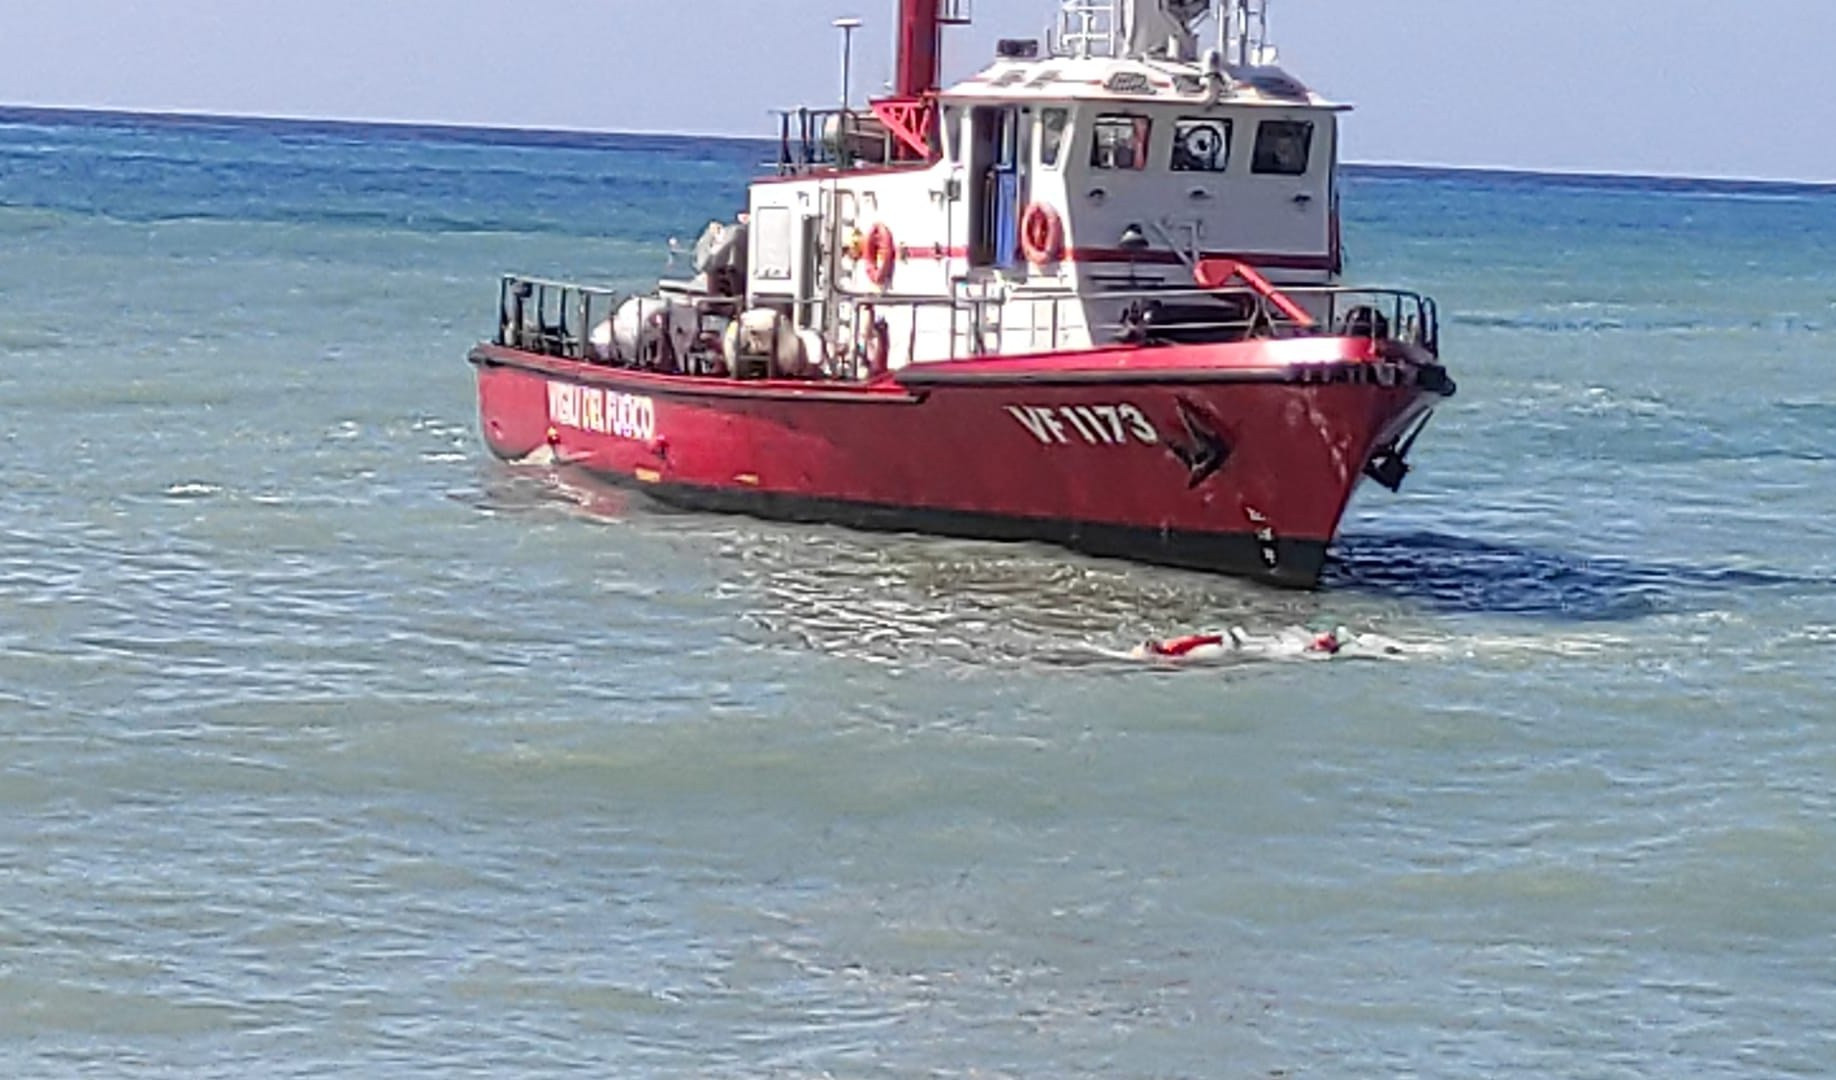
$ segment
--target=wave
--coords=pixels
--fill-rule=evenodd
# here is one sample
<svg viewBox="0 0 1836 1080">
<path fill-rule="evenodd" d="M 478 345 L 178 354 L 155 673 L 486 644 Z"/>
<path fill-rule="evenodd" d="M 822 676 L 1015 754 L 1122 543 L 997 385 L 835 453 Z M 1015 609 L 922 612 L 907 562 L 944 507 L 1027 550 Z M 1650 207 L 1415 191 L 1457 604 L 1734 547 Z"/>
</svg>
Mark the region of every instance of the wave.
<svg viewBox="0 0 1836 1080">
<path fill-rule="evenodd" d="M 70 346 L 70 339 L 56 331 L 23 327 L 0 325 L 0 352 L 19 353 L 61 350 Z"/>
<path fill-rule="evenodd" d="M 1586 622 L 1625 620 L 1686 608 L 1710 596 L 1761 589 L 1836 589 L 1836 580 L 1752 569 L 1638 561 L 1614 556 L 1591 556 L 1431 532 L 1416 532 L 1397 535 L 1349 535 L 1336 544 L 1321 581 L 1325 588 L 1389 596 L 1443 612 L 1534 616 Z"/>
<path fill-rule="evenodd" d="M 1790 315 L 1761 318 L 1604 318 L 1522 314 L 1512 315 L 1468 311 L 1443 317 L 1451 325 L 1476 329 L 1492 329 L 1564 334 L 1579 333 L 1644 333 L 1667 334 L 1724 333 L 1823 334 L 1832 328 L 1823 322 Z"/>
<path fill-rule="evenodd" d="M 750 148 L 774 143 L 765 137 L 638 132 L 616 132 L 403 122 L 249 116 L 215 114 L 0 106 L 0 125 L 50 133 L 96 129 L 131 132 L 186 133 L 225 136 L 254 136 L 370 144 L 380 142 L 442 143 L 466 145 L 572 149 L 627 149 L 639 151 L 688 147 Z"/>
<path fill-rule="evenodd" d="M 1799 201 L 1836 197 L 1836 183 L 1814 181 L 1693 177 L 1603 172 L 1573 172 L 1395 164 L 1349 163 L 1343 169 L 1349 178 L 1366 181 L 1445 182 L 1485 188 L 1584 191 L 1600 193 L 1662 194 L 1750 201 Z"/>
<path fill-rule="evenodd" d="M 9 106 L 0 108 L 0 125 L 48 133 L 94 130 L 201 135 L 360 145 L 397 142 L 494 147 L 512 146 L 549 149 L 664 151 L 698 150 L 736 156 L 776 145 L 770 136 L 651 132 L 631 132 L 416 122 Z M 1568 171 L 1398 163 L 1352 162 L 1344 166 L 1348 178 L 1367 181 L 1456 182 L 1494 188 L 1518 187 L 1612 192 L 1661 193 L 1769 201 L 1836 197 L 1836 182 L 1660 175 L 1603 171 Z"/>
<path fill-rule="evenodd" d="M 260 225 L 371 231 L 438 236 L 544 236 L 644 244 L 662 259 L 665 233 L 686 231 L 700 214 L 711 217 L 716 211 L 688 209 L 665 222 L 648 218 L 619 227 L 605 214 L 584 218 L 497 214 L 464 215 L 407 207 L 397 210 L 316 208 L 273 206 L 206 210 L 200 205 L 174 209 L 149 208 L 139 211 L 117 208 L 106 210 L 74 205 L 37 207 L 46 214 L 67 215 L 89 221 L 131 226 Z M 70 223 L 68 219 L 60 223 L 41 221 L 17 232 L 43 233 Z M 0 223 L 0 235 L 15 231 Z"/>
</svg>

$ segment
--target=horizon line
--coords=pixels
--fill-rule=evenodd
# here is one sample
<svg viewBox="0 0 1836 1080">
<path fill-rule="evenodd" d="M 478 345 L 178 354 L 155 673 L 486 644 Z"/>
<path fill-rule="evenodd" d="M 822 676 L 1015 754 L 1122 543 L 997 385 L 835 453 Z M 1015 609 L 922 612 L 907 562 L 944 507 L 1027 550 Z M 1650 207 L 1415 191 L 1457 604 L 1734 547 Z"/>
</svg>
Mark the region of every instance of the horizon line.
<svg viewBox="0 0 1836 1080">
<path fill-rule="evenodd" d="M 313 125 L 415 131 L 568 137 L 607 137 L 628 136 L 745 142 L 777 142 L 778 136 L 699 131 L 596 128 L 428 120 L 361 118 L 155 108 L 137 109 L 105 106 L 46 105 L 0 101 L 0 123 L 10 114 L 45 113 L 108 118 Z M 1675 181 L 1836 189 L 1836 180 L 1642 171 L 1617 171 L 1602 167 L 1461 164 L 1427 161 L 1347 161 L 1341 164 L 1356 169 L 1431 171 L 1546 177 L 1574 179 Z"/>
</svg>

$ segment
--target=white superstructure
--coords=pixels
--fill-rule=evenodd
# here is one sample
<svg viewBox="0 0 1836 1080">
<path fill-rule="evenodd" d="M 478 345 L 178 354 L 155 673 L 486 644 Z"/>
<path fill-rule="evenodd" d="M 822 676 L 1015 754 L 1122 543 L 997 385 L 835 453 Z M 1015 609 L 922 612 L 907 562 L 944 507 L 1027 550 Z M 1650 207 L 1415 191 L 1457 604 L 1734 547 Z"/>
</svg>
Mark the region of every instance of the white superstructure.
<svg viewBox="0 0 1836 1080">
<path fill-rule="evenodd" d="M 922 98 L 875 102 L 871 109 L 801 111 L 784 115 L 778 175 L 752 184 L 746 224 L 742 306 L 780 337 L 794 333 L 821 364 L 880 367 L 972 356 L 1080 349 L 1113 340 L 1128 305 L 1115 294 L 1192 288 L 1192 268 L 1204 257 L 1236 259 L 1283 285 L 1332 285 L 1340 273 L 1336 180 L 1339 105 L 1322 98 L 1276 64 L 1261 0 L 1067 0 L 1043 41 L 1004 41 L 984 71 Z M 953 22 L 966 17 L 962 0 L 941 0 Z"/>
</svg>

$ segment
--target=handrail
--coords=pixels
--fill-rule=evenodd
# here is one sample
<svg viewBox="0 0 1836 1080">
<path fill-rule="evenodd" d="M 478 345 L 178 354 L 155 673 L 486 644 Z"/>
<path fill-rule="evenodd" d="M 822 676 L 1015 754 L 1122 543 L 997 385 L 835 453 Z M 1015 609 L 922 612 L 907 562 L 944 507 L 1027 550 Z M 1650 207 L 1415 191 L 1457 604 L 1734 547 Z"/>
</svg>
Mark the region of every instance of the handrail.
<svg viewBox="0 0 1836 1080">
<path fill-rule="evenodd" d="M 1121 53 L 1120 37 L 1123 31 L 1123 19 L 1114 0 L 1066 0 L 1060 12 L 1055 32 L 1048 34 L 1048 50 L 1054 57 L 1081 58 L 1115 56 Z"/>
<path fill-rule="evenodd" d="M 1253 309 L 1251 318 L 1215 324 L 1187 323 L 1185 327 L 1253 325 L 1260 318 L 1266 325 L 1278 325 L 1277 313 L 1290 324 L 1297 335 L 1341 332 L 1347 317 L 1366 309 L 1383 316 L 1378 304 L 1390 309 L 1387 319 L 1360 318 L 1352 335 L 1410 341 L 1438 354 L 1438 307 L 1432 298 L 1410 290 L 1382 287 L 1330 285 L 1300 285 L 1276 287 L 1245 266 L 1255 280 L 1238 287 L 1139 288 L 1094 292 L 1009 293 L 995 296 L 920 297 L 873 294 L 845 295 L 841 298 L 878 307 L 942 308 L 972 315 L 976 323 L 983 322 L 986 308 L 1009 309 L 1021 305 L 1051 305 L 1055 311 L 1068 304 L 1086 308 L 1095 303 L 1233 299 L 1249 301 Z M 1316 318 L 1294 299 L 1319 299 L 1325 306 L 1324 319 Z"/>
<path fill-rule="evenodd" d="M 1198 277 L 1216 287 L 1144 287 L 1097 292 L 990 290 L 979 295 L 834 294 L 830 301 L 852 308 L 845 347 L 826 364 L 831 377 L 866 377 L 873 347 L 883 347 L 888 312 L 906 310 L 904 355 L 915 352 L 921 336 L 948 340 L 945 359 L 1052 350 L 1108 338 L 1121 342 L 1228 340 L 1231 334 L 1242 337 L 1356 336 L 1412 344 L 1439 355 L 1439 308 L 1433 299 L 1410 290 L 1336 285 L 1274 286 L 1251 268 L 1231 262 L 1228 275 L 1217 265 Z M 577 360 L 604 360 L 611 344 L 602 328 L 630 298 L 608 287 L 508 274 L 501 278 L 497 345 Z M 723 319 L 737 317 L 744 298 L 671 293 L 661 297 L 639 296 L 638 322 L 647 322 L 650 303 L 693 314 L 695 339 L 721 331 Z M 1156 304 L 1160 313 L 1174 307 L 1177 319 L 1153 321 Z"/>
<path fill-rule="evenodd" d="M 604 315 L 609 318 L 617 306 L 619 294 L 612 289 L 551 279 L 505 274 L 500 278 L 497 344 L 553 355 L 584 359 L 588 356 L 589 333 L 594 324 L 595 298 L 604 298 Z M 571 331 L 569 326 L 570 308 L 574 319 Z"/>
<path fill-rule="evenodd" d="M 1309 328 L 1315 325 L 1313 318 L 1258 272 L 1243 262 L 1231 259 L 1201 259 L 1194 268 L 1194 278 L 1203 287 L 1215 291 L 1227 285 L 1231 280 L 1239 278 L 1268 302 L 1273 304 L 1301 326 Z"/>
<path fill-rule="evenodd" d="M 896 134 L 871 103 L 866 109 L 802 108 L 772 111 L 779 119 L 777 161 L 765 163 L 780 177 L 797 176 L 816 171 L 849 171 L 866 166 L 882 166 L 899 161 L 895 154 Z M 871 140 L 875 149 L 868 153 L 864 140 Z"/>
</svg>

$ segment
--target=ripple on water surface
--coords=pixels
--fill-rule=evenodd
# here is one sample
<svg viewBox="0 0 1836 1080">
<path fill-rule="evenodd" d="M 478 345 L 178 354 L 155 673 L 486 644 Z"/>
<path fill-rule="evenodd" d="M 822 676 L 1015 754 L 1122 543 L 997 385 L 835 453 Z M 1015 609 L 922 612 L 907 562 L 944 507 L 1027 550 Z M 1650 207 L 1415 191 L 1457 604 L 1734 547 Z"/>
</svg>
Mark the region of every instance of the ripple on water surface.
<svg viewBox="0 0 1836 1080">
<path fill-rule="evenodd" d="M 669 513 L 484 459 L 464 357 L 506 265 L 636 285 L 662 270 L 653 245 L 731 211 L 758 147 L 687 143 L 515 145 L 212 126 L 52 125 L 0 123 L 0 289 L 12 299 L 0 323 L 0 734 L 0 1063 L 17 1075 L 551 1074 L 1164 1076 L 1817 1075 L 1835 1055 L 1836 1005 L 1820 948 L 1835 934 L 1828 686 L 1836 627 L 1819 347 L 1828 333 L 1831 276 L 1802 241 L 1831 231 L 1830 200 L 1740 201 L 1492 177 L 1351 178 L 1347 233 L 1369 274 L 1437 291 L 1460 391 L 1424 437 L 1403 495 L 1360 495 L 1321 592 L 1301 594 L 1053 551 Z M 1343 625 L 1409 646 L 1385 661 L 1147 665 L 1118 658 L 1142 639 L 1237 625 L 1254 634 Z M 1719 258 L 1755 262 L 1740 282 L 1702 275 Z"/>
</svg>

